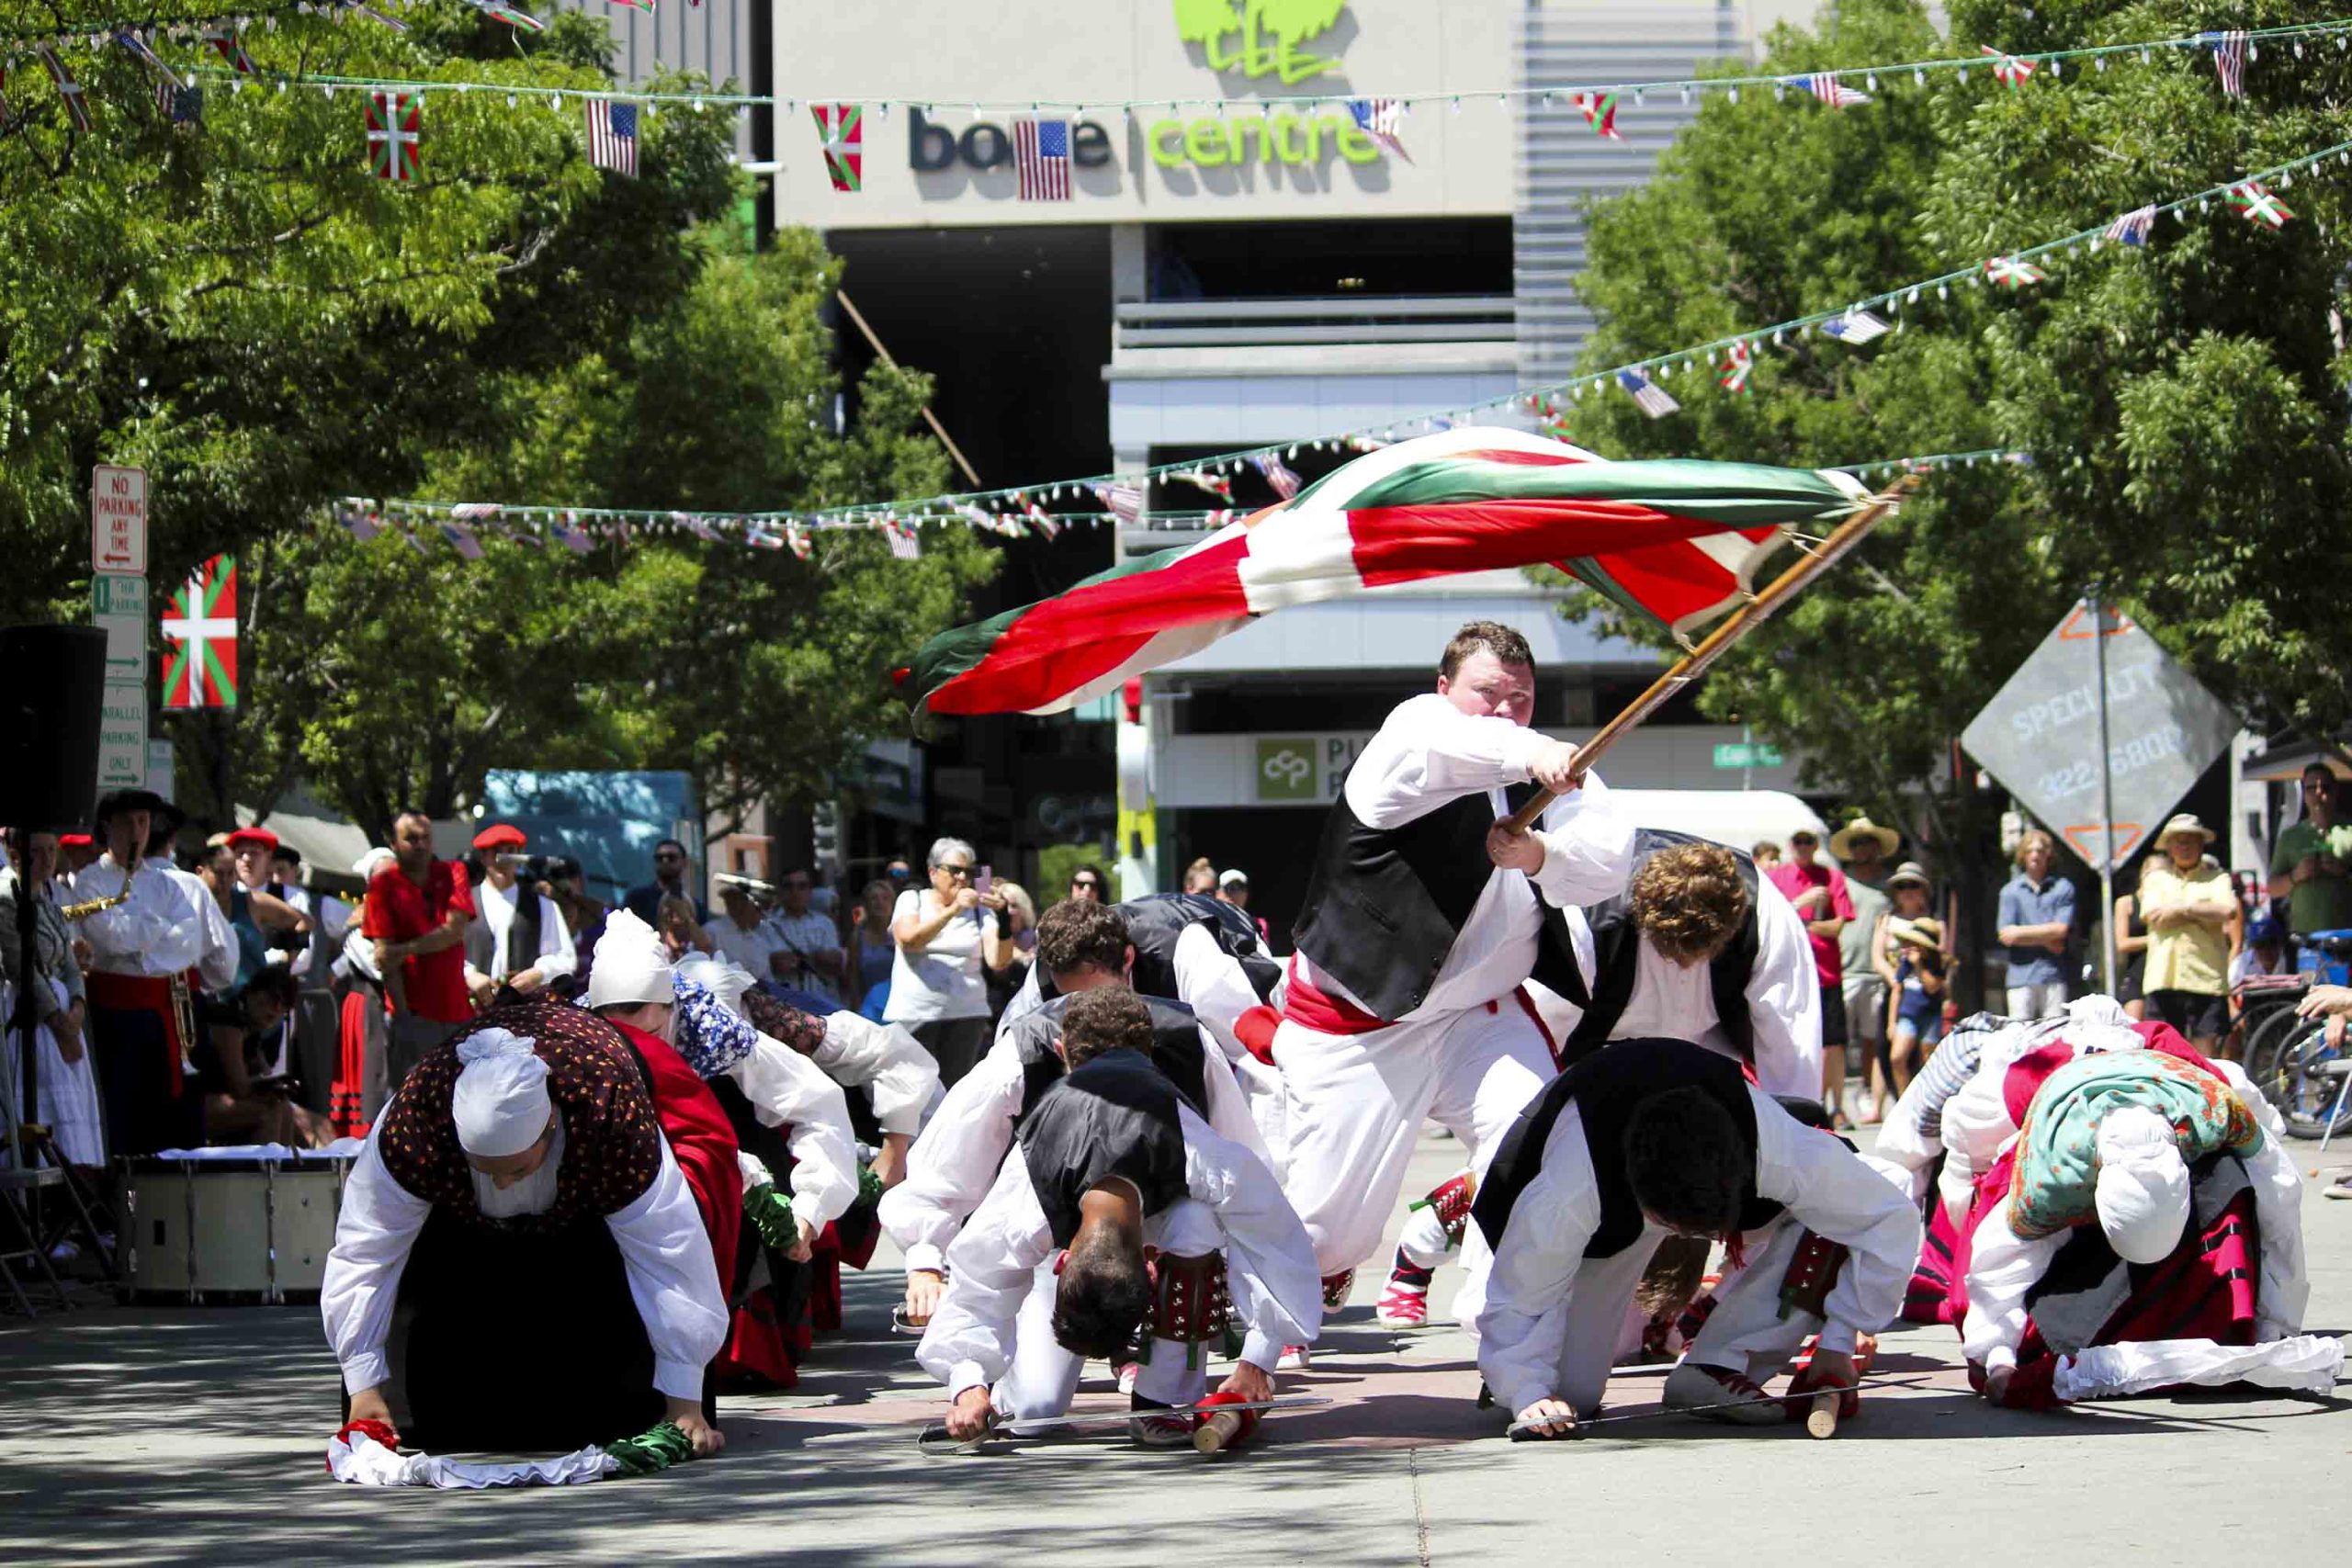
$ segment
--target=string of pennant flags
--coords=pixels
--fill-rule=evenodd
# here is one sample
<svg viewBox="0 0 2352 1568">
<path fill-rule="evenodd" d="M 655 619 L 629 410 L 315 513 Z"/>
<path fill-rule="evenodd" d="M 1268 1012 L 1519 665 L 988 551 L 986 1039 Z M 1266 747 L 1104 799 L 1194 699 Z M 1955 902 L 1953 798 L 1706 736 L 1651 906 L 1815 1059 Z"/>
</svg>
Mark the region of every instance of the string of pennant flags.
<svg viewBox="0 0 2352 1568">
<path fill-rule="evenodd" d="M 2205 31 L 2165 38 L 2013 54 L 1984 45 L 1976 55 L 1859 66 L 1795 74 L 1731 74 L 1589 86 L 1533 85 L 1396 94 L 1376 98 L 1283 94 L 1248 98 L 947 100 L 978 112 L 1026 112 L 1041 177 L 1023 185 L 1044 198 L 1067 199 L 1072 137 L 1068 115 L 1205 107 L 1268 116 L 1297 109 L 1343 111 L 1371 141 L 1406 161 L 1405 118 L 1414 106 L 1484 100 L 1550 107 L 1566 101 L 1603 138 L 1623 141 L 1615 119 L 1623 104 L 1643 105 L 1650 94 L 1724 94 L 1734 102 L 1762 88 L 1779 98 L 1796 91 L 1840 109 L 1871 102 L 1892 85 L 1979 71 L 2015 89 L 2042 71 L 2058 77 L 2070 62 L 2103 71 L 2117 57 L 2152 61 L 2158 50 L 2210 52 L 2223 93 L 2243 97 L 2246 65 L 2270 42 L 2303 59 L 2307 43 L 2333 39 L 2339 53 L 2352 46 L 2352 18 L 2267 28 Z M 390 13 L 411 0 L 269 0 L 208 21 L 113 18 L 58 28 L 0 30 L 0 128 L 15 118 L 5 101 L 6 72 L 29 54 L 57 88 L 76 131 L 96 130 L 86 96 L 66 59 L 74 46 L 129 51 L 158 74 L 158 105 L 175 123 L 201 122 L 203 81 L 222 80 L 234 92 L 249 85 L 366 96 L 370 163 L 385 179 L 414 179 L 424 143 L 424 100 L 428 95 L 503 96 L 512 107 L 540 98 L 560 112 L 569 99 L 587 106 L 591 141 L 618 119 L 634 138 L 636 108 L 775 107 L 795 112 L 805 100 L 708 88 L 668 92 L 636 88 L 520 88 L 512 84 L 266 71 L 245 47 L 250 23 L 275 31 L 282 17 L 366 17 L 398 32 L 406 26 Z M 838 192 L 862 190 L 864 116 L 869 107 L 886 121 L 893 107 L 935 112 L 937 97 L 876 97 L 847 102 L 808 100 L 829 180 Z M 502 0 L 465 0 L 467 4 L 526 33 L 542 29 L 536 17 Z M 159 40 L 198 43 L 220 61 L 173 66 L 154 48 Z M 655 0 L 609 0 L 650 12 Z M 632 106 L 626 115 L 595 105 Z"/>
<path fill-rule="evenodd" d="M 684 539 L 790 552 L 801 560 L 812 558 L 818 534 L 883 532 L 895 557 L 918 559 L 923 525 L 958 525 L 1007 537 L 1057 538 L 1064 528 L 1098 527 L 1120 515 L 1113 511 L 1051 512 L 1024 496 L 1014 505 L 992 510 L 974 503 L 952 511 L 852 519 L 791 513 L 704 512 L 345 497 L 326 509 L 333 522 L 363 544 L 390 531 L 427 556 L 436 538 L 468 560 L 483 558 L 485 536 L 543 549 L 550 546 L 586 556 L 602 545 L 639 538 Z M 2030 466 L 2031 454 L 2010 448 L 1985 448 L 1831 466 L 1864 479 L 1993 464 Z M 1155 511 L 1121 519 L 1145 533 L 1192 534 L 1212 532 L 1250 516 L 1249 509 L 1223 508 Z"/>
<path fill-rule="evenodd" d="M 2278 230 L 2297 217 L 2280 193 L 2329 163 L 2352 167 L 2352 142 L 2346 141 L 2244 175 L 2170 201 L 2147 203 L 2093 226 L 1817 311 L 1449 411 L 1407 416 L 1340 434 L 1283 442 L 1112 473 L 1001 490 L 983 490 L 843 506 L 808 514 L 816 519 L 869 520 L 874 517 L 997 508 L 1015 498 L 1038 497 L 1048 502 L 1091 495 L 1106 513 L 1127 523 L 1141 513 L 1148 487 L 1155 481 L 1197 482 L 1195 476 L 1210 476 L 1211 487 L 1253 468 L 1285 499 L 1298 483 L 1283 464 L 1304 451 L 1367 450 L 1399 438 L 1516 409 L 1532 415 L 1549 434 L 1565 434 L 1566 403 L 1613 389 L 1624 391 L 1645 413 L 1662 419 L 1682 407 L 1665 383 L 1705 368 L 1726 396 L 1749 393 L 1754 371 L 1771 351 L 1819 337 L 1855 349 L 1903 330 L 1903 311 L 1949 299 L 1953 288 L 1985 288 L 2014 293 L 2048 282 L 2052 265 L 2086 250 L 2146 248 L 2155 237 L 2160 218 L 2182 222 L 2220 204 L 2260 229 Z"/>
</svg>

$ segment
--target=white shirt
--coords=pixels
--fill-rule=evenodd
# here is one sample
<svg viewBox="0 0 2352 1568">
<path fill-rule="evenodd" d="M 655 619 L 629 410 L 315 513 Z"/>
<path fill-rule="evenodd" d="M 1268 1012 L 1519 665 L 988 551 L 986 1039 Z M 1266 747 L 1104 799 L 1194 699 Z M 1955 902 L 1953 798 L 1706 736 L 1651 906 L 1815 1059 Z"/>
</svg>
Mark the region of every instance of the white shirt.
<svg viewBox="0 0 2352 1568">
<path fill-rule="evenodd" d="M 1572 1102 L 1558 1117 L 1546 1142 L 1541 1170 L 1517 1199 L 1495 1258 L 1478 1327 L 1480 1370 L 1498 1405 L 1515 1413 L 1555 1394 L 1570 1304 L 1585 1250 L 1602 1219 L 1593 1164 L 1578 1110 Z M 1923 1233 L 1917 1210 L 1895 1185 L 1832 1136 L 1798 1122 L 1762 1089 L 1749 1086 L 1758 1134 L 1756 1185 L 1758 1197 L 1785 1204 L 1788 1219 L 1850 1249 L 1850 1256 L 1826 1299 L 1821 1348 L 1851 1353 L 1859 1333 L 1877 1331 L 1898 1313 L 1919 1252 Z"/>
<path fill-rule="evenodd" d="M 882 1195 L 879 1221 L 903 1250 L 908 1270 L 944 1271 L 945 1256 L 966 1221 L 984 1201 L 1012 1149 L 1025 1088 L 1025 1073 L 1014 1042 L 1001 1038 L 946 1095 L 909 1153 L 906 1179 Z M 1213 1032 L 1203 1028 L 1204 1077 L 1210 1127 L 1264 1163 L 1268 1156 L 1243 1094 Z"/>
<path fill-rule="evenodd" d="M 486 881 L 473 891 L 479 913 L 486 924 L 492 942 L 492 968 L 487 977 L 495 981 L 510 977 L 507 952 L 507 936 L 514 921 L 524 886 L 518 879 L 503 890 Z M 534 964 L 546 982 L 574 973 L 577 960 L 571 934 L 557 905 L 545 896 L 534 894 L 538 899 L 540 942 Z"/>
<path fill-rule="evenodd" d="M 982 922 L 994 917 L 983 908 L 976 913 L 957 913 L 924 947 L 914 951 L 900 943 L 894 953 L 891 985 L 884 1017 L 888 1021 L 912 1024 L 966 1018 L 987 1018 L 989 1010 L 982 967 Z M 910 889 L 899 895 L 893 909 L 891 925 L 910 918 L 920 921 L 932 917 L 924 900 L 938 901 L 927 889 Z"/>
<path fill-rule="evenodd" d="M 858 1170 L 854 1137 L 843 1092 L 810 1058 L 762 1033 L 752 1055 L 726 1072 L 746 1095 L 763 1126 L 790 1125 L 786 1142 L 795 1162 L 790 1177 L 794 1215 L 819 1229 L 845 1212 L 858 1195 Z"/>
<path fill-rule="evenodd" d="M 1770 880 L 1760 880 L 1757 894 L 1758 951 L 1747 987 L 1758 1083 L 1769 1093 L 1815 1097 L 1821 1090 L 1823 1050 L 1818 979 L 1804 921 Z M 1738 1055 L 1722 1026 L 1707 964 L 1681 967 L 1645 940 L 1639 940 L 1634 985 L 1624 1011 L 1610 1033 L 1610 1039 L 1668 1038 L 1689 1041 L 1736 1060 Z M 1581 909 L 1567 916 L 1576 956 L 1589 992 L 1597 985 L 1594 936 Z M 1539 999 L 1539 1012 L 1562 1041 L 1582 1017 L 1582 1010 L 1546 991 Z"/>
<path fill-rule="evenodd" d="M 769 915 L 763 924 L 774 943 L 774 950 L 798 956 L 787 959 L 787 968 L 795 971 L 785 978 L 788 983 L 837 1002 L 841 999 L 836 978 L 811 965 L 802 964 L 798 959 L 830 951 L 843 952 L 843 944 L 831 918 L 812 908 L 795 916 L 780 909 Z M 773 977 L 763 959 L 763 966 L 752 971 L 760 979 Z"/>
<path fill-rule="evenodd" d="M 1632 829 L 1607 804 L 1608 789 L 1597 775 L 1587 775 L 1581 787 L 1548 806 L 1534 834 L 1545 850 L 1544 863 L 1533 876 L 1494 867 L 1420 1005 L 1394 1022 L 1419 1021 L 1461 1011 L 1506 996 L 1530 976 L 1537 953 L 1545 901 L 1561 909 L 1600 901 L 1622 891 L 1630 870 Z M 1529 781 L 1533 761 L 1552 739 L 1541 732 L 1496 716 L 1471 717 L 1432 692 L 1401 703 L 1359 754 L 1343 785 L 1347 806 L 1365 827 L 1399 828 L 1464 796 L 1487 795 L 1498 818 L 1509 814 L 1504 789 Z M 1317 989 L 1363 1004 L 1301 951 L 1295 959 Z"/>
<path fill-rule="evenodd" d="M 2236 1063 L 2215 1058 L 2211 1064 L 2261 1125 L 2264 1135 L 2261 1150 L 2243 1157 L 2253 1188 L 2261 1247 L 2256 1303 L 2258 1337 L 2266 1342 L 2299 1334 L 2310 1294 L 2301 1230 L 2301 1181 L 2283 1142 L 2284 1128 L 2276 1108 L 2253 1085 Z M 2009 1224 L 2010 1201 L 2005 1195 L 1973 1230 L 1966 1284 L 1969 1307 L 1962 1325 L 1964 1355 L 1988 1371 L 2014 1366 L 2029 1313 L 2026 1297 L 2072 1234 L 2071 1228 L 2030 1240 L 2018 1238 Z"/>
<path fill-rule="evenodd" d="M 758 922 L 748 931 L 737 925 L 731 918 L 722 915 L 705 927 L 716 948 L 759 980 L 773 978 L 768 956 L 779 949 L 780 942 L 769 931 L 764 921 Z"/>
<path fill-rule="evenodd" d="M 196 968 L 206 989 L 225 990 L 235 984 L 241 953 L 225 915 L 203 880 L 151 857 L 135 868 L 130 901 L 76 922 L 76 931 L 92 944 L 94 972 L 161 978 Z M 109 852 L 73 878 L 73 902 L 109 897 L 122 890 L 124 875 Z"/>
<path fill-rule="evenodd" d="M 1217 1133 L 1180 1101 L 1178 1114 L 1184 1142 L 1187 1195 L 1210 1208 L 1224 1236 L 1234 1317 L 1247 1327 L 1241 1359 L 1271 1372 L 1285 1345 L 1312 1345 L 1322 1322 L 1320 1282 L 1309 1237 L 1261 1158 Z M 951 1399 L 972 1386 L 992 1386 L 1010 1366 L 1018 1311 L 1055 1244 L 1021 1149 L 1007 1156 L 985 1199 L 949 1252 L 950 1282 L 916 1352 L 924 1368 L 946 1383 Z M 1146 1244 L 1160 1242 L 1159 1215 L 1145 1216 Z"/>
<path fill-rule="evenodd" d="M 705 1369 L 725 1344 L 729 1322 L 708 1238 L 691 1190 L 664 1140 L 659 1174 L 644 1194 L 605 1220 L 623 1258 L 628 1282 L 655 1357 L 654 1385 L 665 1396 L 700 1399 Z M 348 1389 L 378 1387 L 390 1376 L 385 1354 L 401 1275 L 433 1206 L 401 1187 L 381 1160 L 378 1144 L 386 1120 L 379 1118 L 343 1189 L 334 1246 L 326 1262 L 320 1300 L 325 1328 Z M 487 1332 L 503 1303 L 483 1303 Z M 559 1293 L 564 1282 L 549 1280 Z"/>
<path fill-rule="evenodd" d="M 847 1088 L 865 1087 L 878 1129 L 886 1134 L 913 1135 L 922 1128 L 924 1115 L 941 1093 L 941 1077 L 935 1058 L 900 1025 L 877 1023 L 854 1011 L 841 1010 L 826 1016 L 824 1042 L 808 1059 L 836 1083 Z"/>
</svg>

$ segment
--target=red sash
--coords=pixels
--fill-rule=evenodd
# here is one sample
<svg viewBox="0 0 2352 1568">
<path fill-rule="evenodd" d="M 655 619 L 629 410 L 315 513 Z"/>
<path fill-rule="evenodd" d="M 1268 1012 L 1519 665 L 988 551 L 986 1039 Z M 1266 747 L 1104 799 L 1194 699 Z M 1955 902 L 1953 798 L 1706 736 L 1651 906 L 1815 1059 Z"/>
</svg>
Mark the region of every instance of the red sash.
<svg viewBox="0 0 2352 1568">
<path fill-rule="evenodd" d="M 85 976 L 86 998 L 93 1009 L 117 1012 L 151 1012 L 160 1017 L 164 1023 L 173 1099 L 182 1095 L 182 1058 L 193 1043 L 192 991 L 198 983 L 193 973 L 161 976 L 130 976 L 93 970 Z"/>
</svg>

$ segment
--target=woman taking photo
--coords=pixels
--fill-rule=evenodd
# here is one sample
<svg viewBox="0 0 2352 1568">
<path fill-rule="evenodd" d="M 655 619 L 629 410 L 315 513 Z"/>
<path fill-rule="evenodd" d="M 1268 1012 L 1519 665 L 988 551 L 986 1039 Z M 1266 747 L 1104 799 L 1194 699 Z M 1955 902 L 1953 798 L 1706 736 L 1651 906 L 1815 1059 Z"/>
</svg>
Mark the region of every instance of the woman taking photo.
<svg viewBox="0 0 2352 1568">
<path fill-rule="evenodd" d="M 943 837 L 933 842 L 927 856 L 930 887 L 902 892 L 894 907 L 890 931 L 897 946 L 884 1021 L 905 1025 L 936 1059 L 944 1084 L 952 1088 L 989 1045 L 990 1014 L 983 969 L 1002 970 L 1012 961 L 1013 947 L 1005 931 L 1003 896 L 992 888 L 984 894 L 976 888 L 976 851 L 963 840 Z"/>
</svg>

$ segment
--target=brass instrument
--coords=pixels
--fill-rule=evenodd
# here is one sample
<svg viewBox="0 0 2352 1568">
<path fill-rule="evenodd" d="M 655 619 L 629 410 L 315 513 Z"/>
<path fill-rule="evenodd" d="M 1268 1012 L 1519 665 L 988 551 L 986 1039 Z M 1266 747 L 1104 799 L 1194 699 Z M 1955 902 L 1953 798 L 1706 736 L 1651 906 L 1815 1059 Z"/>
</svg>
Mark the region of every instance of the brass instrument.
<svg viewBox="0 0 2352 1568">
<path fill-rule="evenodd" d="M 58 912 L 64 920 L 71 921 L 80 920 L 126 902 L 131 897 L 132 887 L 130 878 L 126 878 L 124 887 L 115 895 L 74 903 L 57 906 Z"/>
</svg>

